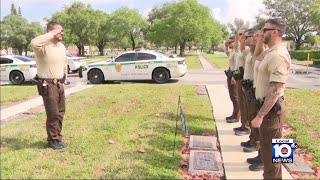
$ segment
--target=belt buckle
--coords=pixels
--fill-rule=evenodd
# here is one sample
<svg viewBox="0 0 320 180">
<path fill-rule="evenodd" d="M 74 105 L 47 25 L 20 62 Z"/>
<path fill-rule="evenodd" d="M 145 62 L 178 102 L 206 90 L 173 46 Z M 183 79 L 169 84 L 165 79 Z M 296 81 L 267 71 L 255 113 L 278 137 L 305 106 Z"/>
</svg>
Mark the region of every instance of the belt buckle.
<svg viewBox="0 0 320 180">
<path fill-rule="evenodd" d="M 53 79 L 53 84 L 57 84 L 58 80 L 57 79 Z"/>
</svg>

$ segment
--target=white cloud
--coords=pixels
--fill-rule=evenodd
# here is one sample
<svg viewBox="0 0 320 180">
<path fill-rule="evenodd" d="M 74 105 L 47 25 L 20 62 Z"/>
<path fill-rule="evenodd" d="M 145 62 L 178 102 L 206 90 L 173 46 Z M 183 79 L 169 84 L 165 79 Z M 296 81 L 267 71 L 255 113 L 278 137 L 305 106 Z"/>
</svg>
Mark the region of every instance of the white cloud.
<svg viewBox="0 0 320 180">
<path fill-rule="evenodd" d="M 223 16 L 222 21 L 226 23 L 229 22 L 234 22 L 232 21 L 236 18 L 240 18 L 246 21 L 249 21 L 251 26 L 255 20 L 255 17 L 259 14 L 260 10 L 264 8 L 263 3 L 262 5 L 262 0 L 226 0 L 227 6 L 227 11 L 225 16 Z"/>
<path fill-rule="evenodd" d="M 214 18 L 219 21 L 223 21 L 223 19 L 221 15 L 221 9 L 219 8 L 215 8 L 211 10 L 211 13 Z"/>
</svg>

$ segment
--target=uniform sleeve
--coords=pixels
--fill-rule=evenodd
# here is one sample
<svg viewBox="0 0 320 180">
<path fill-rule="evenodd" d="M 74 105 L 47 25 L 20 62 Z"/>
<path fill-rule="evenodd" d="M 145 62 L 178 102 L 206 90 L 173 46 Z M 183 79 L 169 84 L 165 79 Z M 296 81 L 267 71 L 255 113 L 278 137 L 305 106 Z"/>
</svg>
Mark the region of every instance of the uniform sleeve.
<svg viewBox="0 0 320 180">
<path fill-rule="evenodd" d="M 270 59 L 270 60 L 268 63 L 268 70 L 270 73 L 270 82 L 273 82 L 286 83 L 286 81 L 288 77 L 289 70 L 290 64 L 288 67 L 288 64 L 285 58 L 279 55 L 274 54 Z"/>
<path fill-rule="evenodd" d="M 32 39 L 31 43 L 32 49 L 33 47 L 34 52 L 38 54 L 43 53 L 43 46 L 49 41 L 54 38 L 54 35 L 51 33 L 49 32 L 43 35 L 41 35 L 33 39 Z"/>
<path fill-rule="evenodd" d="M 243 55 L 246 56 L 247 56 L 250 51 L 250 48 L 248 47 L 246 47 L 242 52 Z"/>
<path fill-rule="evenodd" d="M 65 60 L 64 69 L 64 73 L 67 77 L 68 73 L 68 61 L 67 56 L 65 56 Z M 66 54 L 67 52 L 66 47 L 65 49 Z"/>
</svg>

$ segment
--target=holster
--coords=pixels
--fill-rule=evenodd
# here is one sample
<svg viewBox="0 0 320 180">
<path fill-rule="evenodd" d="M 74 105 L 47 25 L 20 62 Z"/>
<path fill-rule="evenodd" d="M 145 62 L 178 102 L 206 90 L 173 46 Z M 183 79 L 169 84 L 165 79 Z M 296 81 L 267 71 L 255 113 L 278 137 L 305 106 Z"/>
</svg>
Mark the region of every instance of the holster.
<svg viewBox="0 0 320 180">
<path fill-rule="evenodd" d="M 276 113 L 277 112 L 281 110 L 281 104 L 284 99 L 284 97 L 282 96 L 278 98 L 278 99 L 272 108 L 272 111 L 273 109 Z M 263 105 L 264 101 L 264 99 L 262 100 L 257 100 L 256 103 L 257 108 L 260 110 Z"/>
<path fill-rule="evenodd" d="M 224 71 L 226 76 L 227 76 L 227 78 L 231 79 L 233 76 L 233 72 L 229 69 Z"/>
</svg>

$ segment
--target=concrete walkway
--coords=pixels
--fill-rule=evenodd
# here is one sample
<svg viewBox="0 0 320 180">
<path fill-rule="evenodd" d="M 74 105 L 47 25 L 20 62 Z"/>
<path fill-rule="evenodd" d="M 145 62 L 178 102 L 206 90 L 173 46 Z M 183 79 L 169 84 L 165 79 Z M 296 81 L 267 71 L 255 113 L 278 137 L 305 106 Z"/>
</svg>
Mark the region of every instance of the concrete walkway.
<svg viewBox="0 0 320 180">
<path fill-rule="evenodd" d="M 240 142 L 248 140 L 248 136 L 236 136 L 233 131 L 233 127 L 239 127 L 241 123 L 226 123 L 225 118 L 231 114 L 232 114 L 232 105 L 229 96 L 228 91 L 225 80 L 225 84 L 206 85 L 207 89 L 213 109 L 215 121 L 216 121 L 217 131 L 220 144 L 222 157 L 224 164 L 226 179 L 263 179 L 262 175 L 263 171 L 253 172 L 248 169 L 249 165 L 246 161 L 247 158 L 255 157 L 257 154 L 257 152 L 248 153 L 244 153 L 243 149 L 240 145 Z M 199 57 L 201 63 L 205 69 L 214 69 L 200 54 Z M 293 179 L 292 177 L 284 167 L 282 167 L 283 173 L 283 179 Z"/>
<path fill-rule="evenodd" d="M 43 101 L 41 96 L 34 98 L 29 100 L 7 108 L 1 109 L 1 121 L 18 114 L 21 113 L 28 111 L 30 109 L 34 108 L 43 104 Z M 65 90 L 65 95 L 68 96 L 71 94 L 87 89 L 93 87 L 93 85 L 78 85 L 73 87 L 72 87 Z"/>
</svg>

